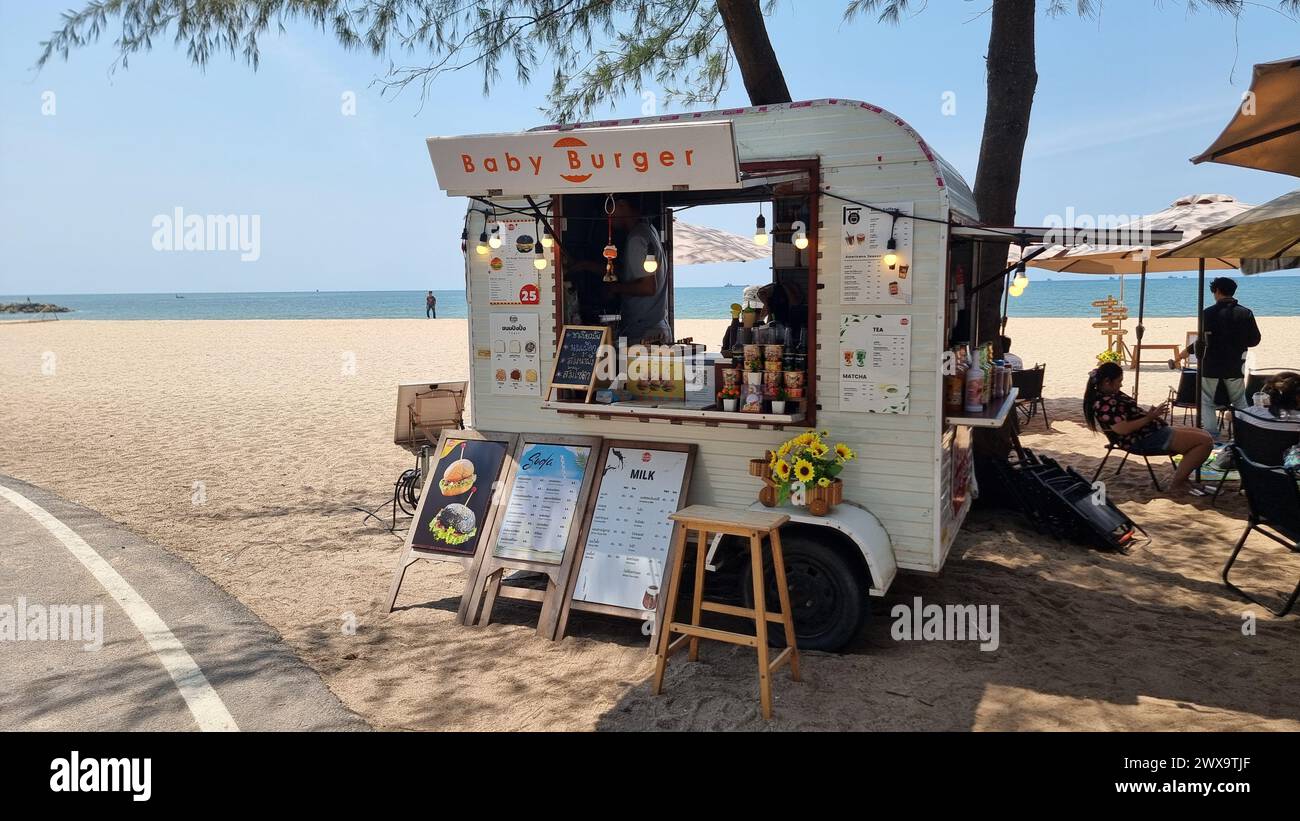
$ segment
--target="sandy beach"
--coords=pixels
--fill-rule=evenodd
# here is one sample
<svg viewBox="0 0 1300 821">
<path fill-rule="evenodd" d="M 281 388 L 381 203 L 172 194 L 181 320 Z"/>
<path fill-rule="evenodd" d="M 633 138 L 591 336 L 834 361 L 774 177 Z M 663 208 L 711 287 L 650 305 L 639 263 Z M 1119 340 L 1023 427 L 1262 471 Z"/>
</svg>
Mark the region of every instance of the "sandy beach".
<svg viewBox="0 0 1300 821">
<path fill-rule="evenodd" d="M 671 664 L 665 697 L 648 694 L 652 662 L 636 624 L 593 616 L 575 616 L 570 637 L 556 644 L 536 639 L 523 605 L 501 605 L 498 624 L 470 630 L 452 622 L 463 582 L 458 568 L 421 563 L 408 574 L 399 612 L 385 615 L 382 605 L 401 541 L 352 508 L 380 508 L 411 457 L 391 443 L 396 383 L 467 376 L 465 320 L 313 320 L 309 321 L 63 321 L 0 326 L 0 471 L 90 507 L 182 556 L 277 630 L 347 706 L 377 727 L 389 729 L 490 729 L 1243 730 L 1300 730 L 1294 672 L 1300 665 L 1299 616 L 1277 620 L 1224 589 L 1218 574 L 1247 516 L 1243 498 L 1229 492 L 1214 509 L 1207 500 L 1168 500 L 1154 493 L 1140 464 L 1107 481 L 1110 497 L 1152 534 L 1152 542 L 1125 555 L 1100 553 L 1040 536 L 1010 514 L 978 513 L 963 530 L 941 577 L 901 576 L 885 600 L 876 600 L 869 629 L 847 654 L 807 654 L 803 685 L 777 680 L 775 722 L 760 719 L 750 652 L 708 646 L 701 665 Z M 1103 453 L 1102 439 L 1083 428 L 1079 406 L 1086 374 L 1103 343 L 1088 319 L 1011 319 L 1008 332 L 1025 364 L 1045 361 L 1050 433 L 1037 418 L 1027 428 L 1022 441 L 1090 475 Z M 987 654 L 971 643 L 897 642 L 890 637 L 890 606 L 916 596 L 930 603 L 998 604 L 1001 612 L 1001 647 Z M 1264 341 L 1254 355 L 1258 367 L 1300 366 L 1300 320 L 1260 318 Z M 1300 561 L 1264 547 L 1247 555 L 1241 581 L 1276 592 L 1300 575 Z M 1177 376 L 1158 364 L 1143 369 L 1141 400 L 1160 402 Z M 1191 318 L 1149 320 L 1147 340 L 1177 342 L 1196 324 Z M 683 320 L 676 331 L 716 345 L 725 323 Z M 1255 635 L 1243 635 L 1243 613 L 1258 616 Z M 354 636 L 341 629 L 350 613 L 360 626 Z"/>
</svg>

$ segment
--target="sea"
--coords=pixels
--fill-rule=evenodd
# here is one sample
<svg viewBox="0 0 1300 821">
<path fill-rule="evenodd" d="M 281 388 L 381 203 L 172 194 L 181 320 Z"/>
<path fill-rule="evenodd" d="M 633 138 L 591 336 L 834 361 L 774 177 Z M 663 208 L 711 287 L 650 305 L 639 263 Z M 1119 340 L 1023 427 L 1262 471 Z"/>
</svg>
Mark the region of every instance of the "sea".
<svg viewBox="0 0 1300 821">
<path fill-rule="evenodd" d="M 191 320 L 425 318 L 424 291 L 322 291 L 306 292 L 90 294 L 42 294 L 0 295 L 0 303 L 25 301 L 52 303 L 73 309 L 57 315 L 60 320 Z M 1085 280 L 1035 280 L 1031 271 L 1031 283 L 1020 297 L 1009 298 L 1009 317 L 1078 317 L 1096 314 L 1090 302 L 1110 296 L 1121 297 L 1119 278 L 1096 277 Z M 1273 276 L 1265 277 L 1238 277 L 1238 299 L 1259 316 L 1300 316 L 1300 276 Z M 1187 317 L 1195 315 L 1197 280 L 1192 277 L 1152 279 L 1147 282 L 1145 315 L 1152 317 Z M 680 319 L 726 319 L 730 304 L 741 301 L 742 286 L 677 288 L 674 292 L 675 314 Z M 438 318 L 463 318 L 468 314 L 463 290 L 436 290 Z M 1123 293 L 1131 315 L 1137 316 L 1139 284 L 1130 276 Z M 33 319 L 31 314 L 0 314 L 0 321 Z"/>
</svg>

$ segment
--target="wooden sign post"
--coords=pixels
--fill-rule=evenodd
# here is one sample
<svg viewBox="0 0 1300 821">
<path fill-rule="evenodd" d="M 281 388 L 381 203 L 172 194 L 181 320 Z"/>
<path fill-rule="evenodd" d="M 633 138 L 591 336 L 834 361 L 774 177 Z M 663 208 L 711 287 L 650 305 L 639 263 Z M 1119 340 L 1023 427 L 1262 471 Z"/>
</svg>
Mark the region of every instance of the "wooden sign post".
<svg viewBox="0 0 1300 821">
<path fill-rule="evenodd" d="M 696 455 L 695 444 L 613 440 L 606 440 L 596 465 L 596 486 L 582 522 L 581 550 L 572 563 L 572 572 L 555 637 L 563 637 L 572 609 L 641 620 L 653 619 L 652 628 L 661 623 L 667 594 L 661 592 L 664 571 L 675 560 L 674 547 L 678 525 L 667 517 L 686 504 Z"/>
<path fill-rule="evenodd" d="M 1107 351 L 1119 351 L 1121 362 L 1131 361 L 1132 353 L 1124 340 L 1127 330 L 1123 328 L 1123 323 L 1128 317 L 1127 308 L 1112 296 L 1108 296 L 1106 299 L 1093 301 L 1092 306 L 1100 309 L 1100 321 L 1093 323 L 1093 327 L 1100 329 L 1101 334 L 1107 338 Z"/>
<path fill-rule="evenodd" d="M 497 597 L 541 602 L 542 607 L 537 626 L 538 635 L 554 640 L 581 534 L 580 523 L 597 471 L 596 463 L 601 451 L 601 437 L 540 435 L 522 434 L 517 445 L 501 507 L 490 537 L 482 543 L 477 576 L 469 593 L 466 623 L 489 624 Z M 501 585 L 506 570 L 526 570 L 546 575 L 546 590 Z"/>
<path fill-rule="evenodd" d="M 467 581 L 457 617 L 463 622 L 469 602 L 468 594 L 477 576 L 481 544 L 494 526 L 500 503 L 504 477 L 508 475 L 517 435 L 467 430 L 444 430 L 439 439 L 430 474 L 425 480 L 414 519 L 408 532 L 389 590 L 387 612 L 392 611 L 407 568 L 421 559 L 456 562 L 466 569 Z"/>
<path fill-rule="evenodd" d="M 566 325 L 562 328 L 554 362 L 548 392 L 548 399 L 553 399 L 557 388 L 585 391 L 585 403 L 591 401 L 596 379 L 596 370 L 602 354 L 609 342 L 609 329 L 604 326 L 588 326 Z"/>
</svg>

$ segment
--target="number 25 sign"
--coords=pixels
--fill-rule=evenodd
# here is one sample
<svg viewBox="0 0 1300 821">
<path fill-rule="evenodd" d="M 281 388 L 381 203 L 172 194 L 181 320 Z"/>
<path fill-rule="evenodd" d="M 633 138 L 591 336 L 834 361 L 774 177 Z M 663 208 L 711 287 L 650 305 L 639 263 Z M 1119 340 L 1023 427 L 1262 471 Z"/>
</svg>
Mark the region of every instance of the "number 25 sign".
<svg viewBox="0 0 1300 821">
<path fill-rule="evenodd" d="M 527 284 L 522 286 L 519 292 L 519 303 L 526 305 L 536 305 L 540 303 L 540 291 L 537 285 L 533 284 Z"/>
</svg>

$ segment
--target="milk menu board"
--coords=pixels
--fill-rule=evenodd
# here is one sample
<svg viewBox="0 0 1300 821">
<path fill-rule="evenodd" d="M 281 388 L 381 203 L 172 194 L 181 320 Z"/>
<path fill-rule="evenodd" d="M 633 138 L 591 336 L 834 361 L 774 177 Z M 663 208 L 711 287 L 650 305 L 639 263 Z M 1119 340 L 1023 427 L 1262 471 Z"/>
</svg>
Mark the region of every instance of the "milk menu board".
<svg viewBox="0 0 1300 821">
<path fill-rule="evenodd" d="M 411 548 L 439 553 L 471 556 L 475 553 L 493 493 L 493 486 L 498 480 L 507 455 L 507 443 L 487 440 L 458 440 L 448 438 L 423 491 L 411 538 Z"/>
<path fill-rule="evenodd" d="M 604 465 L 573 596 L 574 600 L 652 612 L 656 609 L 673 527 L 669 515 L 677 511 L 682 503 L 683 485 L 689 459 L 688 452 L 610 446 Z"/>
<path fill-rule="evenodd" d="M 595 379 L 595 372 L 602 346 L 606 342 L 607 329 L 601 326 L 564 326 L 557 351 L 552 381 L 552 388 L 569 388 L 589 391 Z"/>
<path fill-rule="evenodd" d="M 839 374 L 841 411 L 905 414 L 909 412 L 911 317 L 906 315 L 860 315 L 846 314 L 841 317 Z"/>
<path fill-rule="evenodd" d="M 912 220 L 903 215 L 912 215 L 913 202 L 877 203 L 874 209 L 848 205 L 841 210 L 842 224 L 839 241 L 841 253 L 841 305 L 882 304 L 912 304 Z M 891 234 L 895 243 L 894 253 L 899 257 L 893 269 L 884 263 L 884 257 Z M 897 219 L 889 211 L 898 212 Z"/>
<path fill-rule="evenodd" d="M 499 558 L 554 564 L 562 563 L 571 528 L 580 514 L 578 509 L 585 475 L 591 458 L 592 448 L 588 446 L 529 443 L 524 446 L 519 460 L 509 498 L 504 508 L 493 555 Z"/>
</svg>

